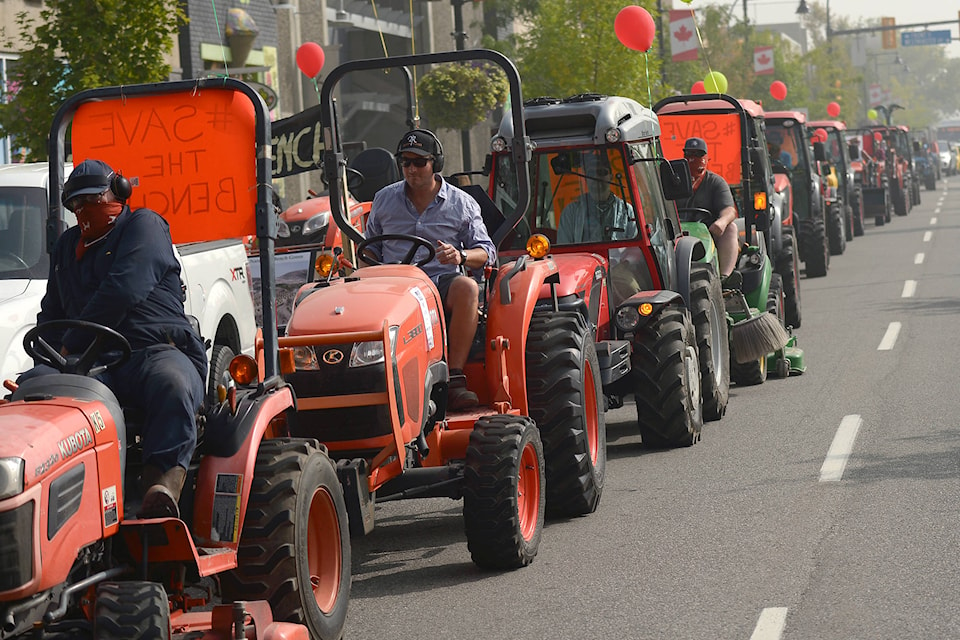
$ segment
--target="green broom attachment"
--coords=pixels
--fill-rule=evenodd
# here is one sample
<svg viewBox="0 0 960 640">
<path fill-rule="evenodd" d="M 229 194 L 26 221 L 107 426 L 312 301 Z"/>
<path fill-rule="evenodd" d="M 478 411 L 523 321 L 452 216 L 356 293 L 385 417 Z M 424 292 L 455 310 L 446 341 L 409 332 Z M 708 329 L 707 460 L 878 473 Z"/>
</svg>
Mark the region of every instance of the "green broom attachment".
<svg viewBox="0 0 960 640">
<path fill-rule="evenodd" d="M 769 312 L 761 312 L 753 316 L 740 321 L 733 324 L 731 331 L 731 346 L 734 357 L 737 363 L 744 364 L 758 359 L 785 347 L 790 339 L 790 336 L 777 317 Z"/>
</svg>

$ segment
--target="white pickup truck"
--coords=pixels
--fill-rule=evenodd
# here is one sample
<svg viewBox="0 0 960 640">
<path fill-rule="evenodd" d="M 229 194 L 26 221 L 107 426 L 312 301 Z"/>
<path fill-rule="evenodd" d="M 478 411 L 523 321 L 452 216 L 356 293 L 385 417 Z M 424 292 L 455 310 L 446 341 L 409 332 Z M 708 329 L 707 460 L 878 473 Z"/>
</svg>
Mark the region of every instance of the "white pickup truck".
<svg viewBox="0 0 960 640">
<path fill-rule="evenodd" d="M 48 168 L 46 163 L 0 165 L 0 380 L 12 379 L 33 365 L 22 346 L 23 337 L 35 324 L 48 277 L 49 257 L 46 248 L 46 227 Z M 234 355 L 243 352 L 252 356 L 256 326 L 244 245 L 239 240 L 183 244 L 174 247 L 180 261 L 185 293 L 185 311 L 198 319 L 202 336 L 207 342 L 210 367 L 207 393 L 214 393 L 217 383 Z M 63 229 L 77 223 L 73 213 L 63 208 Z"/>
</svg>

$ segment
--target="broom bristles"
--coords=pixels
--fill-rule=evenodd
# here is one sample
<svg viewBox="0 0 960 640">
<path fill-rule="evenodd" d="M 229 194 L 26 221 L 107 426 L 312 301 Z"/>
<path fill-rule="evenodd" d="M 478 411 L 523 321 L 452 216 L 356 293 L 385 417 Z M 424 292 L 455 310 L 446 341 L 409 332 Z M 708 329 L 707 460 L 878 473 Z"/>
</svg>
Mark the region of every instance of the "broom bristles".
<svg viewBox="0 0 960 640">
<path fill-rule="evenodd" d="M 770 313 L 763 312 L 734 324 L 732 328 L 731 345 L 734 357 L 737 363 L 742 364 L 757 360 L 786 346 L 790 339 L 790 336 L 777 317 Z"/>
</svg>

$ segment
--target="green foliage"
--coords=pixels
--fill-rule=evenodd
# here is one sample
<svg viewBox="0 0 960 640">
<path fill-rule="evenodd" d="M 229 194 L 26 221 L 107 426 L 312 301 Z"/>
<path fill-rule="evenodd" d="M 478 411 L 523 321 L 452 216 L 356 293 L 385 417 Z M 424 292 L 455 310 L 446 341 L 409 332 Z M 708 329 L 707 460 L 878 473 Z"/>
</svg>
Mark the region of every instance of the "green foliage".
<svg viewBox="0 0 960 640">
<path fill-rule="evenodd" d="M 12 136 L 16 145 L 28 148 L 27 160 L 36 161 L 46 159 L 48 133 L 54 114 L 65 99 L 81 90 L 105 86 L 154 82 L 168 80 L 171 69 L 165 58 L 172 50 L 175 36 L 186 20 L 178 0 L 84 0 L 78 1 L 46 0 L 37 20 L 22 12 L 17 18 L 23 52 L 9 73 L 10 83 L 4 95 L 4 104 L 0 104 L 0 136 Z M 14 49 L 8 37 L 7 50 Z"/>
<path fill-rule="evenodd" d="M 649 54 L 629 49 L 619 42 L 613 27 L 617 13 L 624 7 L 624 0 L 595 0 L 589 3 L 578 0 L 540 0 L 537 12 L 530 14 L 529 28 L 521 38 L 518 48 L 518 67 L 521 73 L 525 99 L 540 96 L 565 97 L 581 93 L 598 93 L 631 97 L 644 104 L 648 103 L 648 78 L 655 97 L 660 78 L 660 61 L 655 40 Z M 657 19 L 655 0 L 646 0 L 638 3 L 649 11 Z"/>
<path fill-rule="evenodd" d="M 432 127 L 460 130 L 468 129 L 485 120 L 493 109 L 504 104 L 509 94 L 509 84 L 505 74 L 499 67 L 487 64 L 477 66 L 462 64 L 449 64 L 436 67 L 424 76 L 418 83 L 418 95 L 419 101 Z"/>
</svg>

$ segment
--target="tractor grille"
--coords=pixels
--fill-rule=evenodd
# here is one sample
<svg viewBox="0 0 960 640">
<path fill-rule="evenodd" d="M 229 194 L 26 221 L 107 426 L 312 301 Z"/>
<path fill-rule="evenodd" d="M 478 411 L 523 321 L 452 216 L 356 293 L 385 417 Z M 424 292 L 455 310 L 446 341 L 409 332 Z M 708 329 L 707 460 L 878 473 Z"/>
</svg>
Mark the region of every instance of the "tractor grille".
<svg viewBox="0 0 960 640">
<path fill-rule="evenodd" d="M 0 591 L 6 591 L 20 587 L 29 581 L 32 577 L 33 543 L 32 528 L 33 522 L 34 502 L 30 501 L 12 510 L 0 514 Z"/>
<path fill-rule="evenodd" d="M 289 413 L 288 422 L 291 436 L 315 438 L 323 442 L 350 441 L 386 435 L 392 433 L 392 424 L 387 405 L 366 406 L 297 411 Z"/>
</svg>

